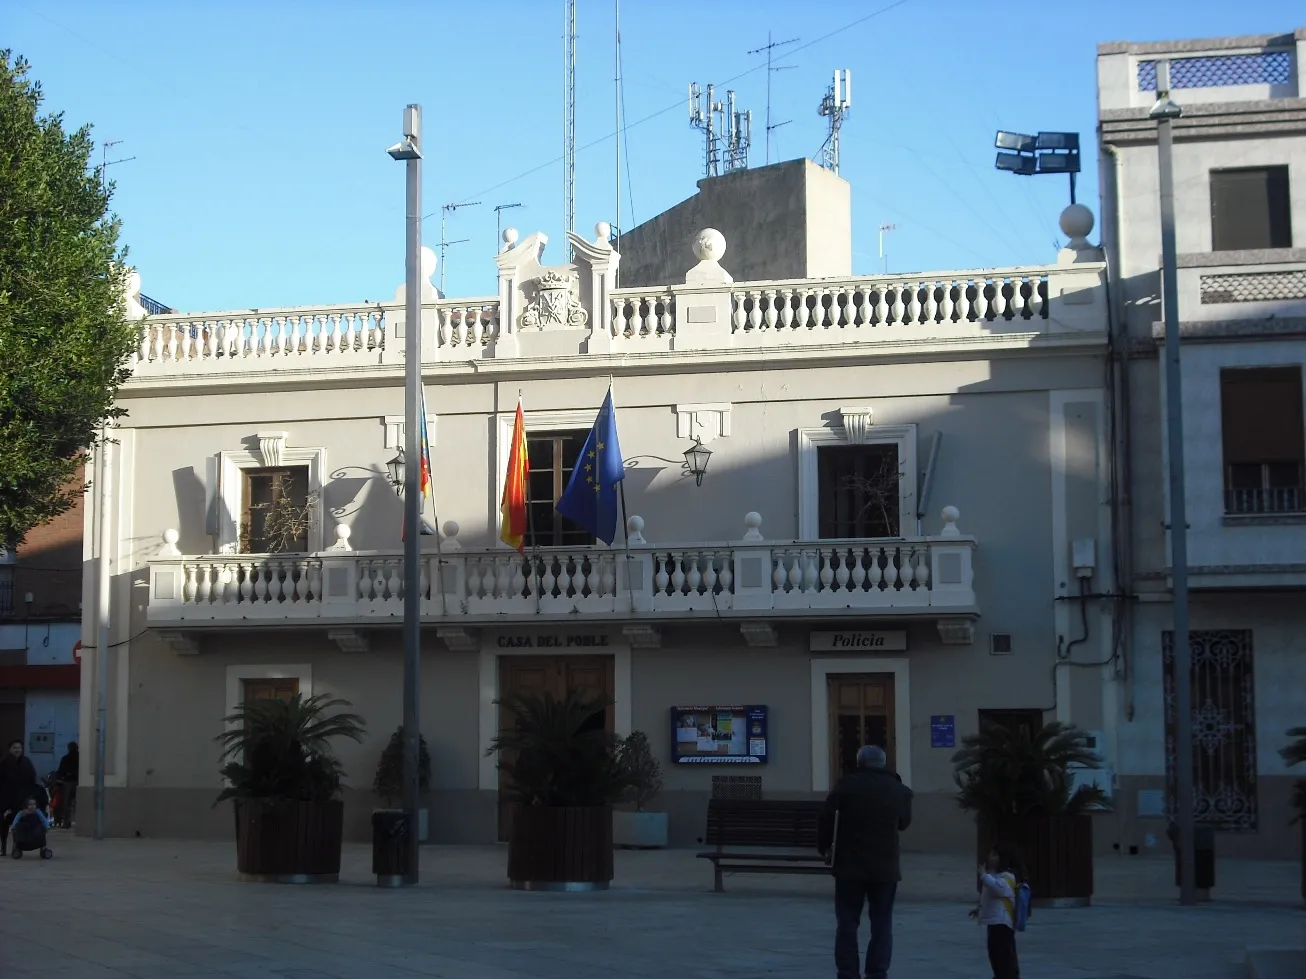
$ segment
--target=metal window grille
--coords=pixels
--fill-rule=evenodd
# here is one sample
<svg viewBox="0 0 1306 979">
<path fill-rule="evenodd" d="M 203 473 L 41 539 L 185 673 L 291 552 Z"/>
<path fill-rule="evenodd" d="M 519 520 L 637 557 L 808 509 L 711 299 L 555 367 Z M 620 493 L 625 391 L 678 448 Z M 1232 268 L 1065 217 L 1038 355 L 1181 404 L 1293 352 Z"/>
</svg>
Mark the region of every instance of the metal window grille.
<svg viewBox="0 0 1306 979">
<path fill-rule="evenodd" d="M 1195 822 L 1223 832 L 1254 833 L 1257 829 L 1257 765 L 1252 630 L 1190 631 L 1195 812 Z M 1167 816 L 1174 819 L 1176 784 L 1175 692 L 1173 632 L 1162 632 L 1163 682 L 1165 721 L 1166 797 Z"/>
<path fill-rule="evenodd" d="M 1206 275 L 1200 276 L 1200 302 L 1205 305 L 1250 302 L 1306 299 L 1306 269 L 1281 272 L 1238 273 Z"/>
<path fill-rule="evenodd" d="M 1255 489 L 1225 489 L 1225 513 L 1229 515 L 1255 515 L 1294 514 L 1306 511 L 1306 493 L 1301 486 L 1271 487 Z"/>
<path fill-rule="evenodd" d="M 762 799 L 762 780 L 760 776 L 743 776 L 713 775 L 712 780 L 712 798 L 717 800 L 758 801 Z"/>
<path fill-rule="evenodd" d="M 12 567 L 0 567 L 0 614 L 12 613 L 14 606 L 14 583 Z"/>
<path fill-rule="evenodd" d="M 1173 89 L 1222 87 L 1257 84 L 1287 84 L 1291 81 L 1293 66 L 1291 52 L 1284 50 L 1248 54 L 1207 56 L 1171 60 L 1171 85 Z M 1156 91 L 1157 61 L 1142 61 L 1136 66 L 1139 92 Z"/>
</svg>

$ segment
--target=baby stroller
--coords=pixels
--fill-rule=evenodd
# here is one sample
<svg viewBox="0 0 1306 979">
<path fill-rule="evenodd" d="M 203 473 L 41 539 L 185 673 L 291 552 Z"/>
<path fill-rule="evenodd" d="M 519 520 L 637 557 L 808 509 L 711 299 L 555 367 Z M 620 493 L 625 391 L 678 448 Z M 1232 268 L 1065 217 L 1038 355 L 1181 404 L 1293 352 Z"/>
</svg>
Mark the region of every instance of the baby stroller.
<svg viewBox="0 0 1306 979">
<path fill-rule="evenodd" d="M 19 813 L 12 828 L 12 847 L 11 854 L 14 859 L 20 859 L 24 852 L 39 851 L 40 859 L 50 859 L 53 855 L 52 850 L 47 845 L 47 827 L 40 811 Z"/>
</svg>

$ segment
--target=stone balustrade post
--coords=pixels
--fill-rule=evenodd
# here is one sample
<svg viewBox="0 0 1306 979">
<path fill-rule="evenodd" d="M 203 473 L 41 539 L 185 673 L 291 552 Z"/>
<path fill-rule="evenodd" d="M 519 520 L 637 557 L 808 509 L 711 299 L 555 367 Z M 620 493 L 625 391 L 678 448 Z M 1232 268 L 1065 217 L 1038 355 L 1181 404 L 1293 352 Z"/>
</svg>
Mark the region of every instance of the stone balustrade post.
<svg viewBox="0 0 1306 979">
<path fill-rule="evenodd" d="M 762 518 L 758 512 L 750 512 L 743 517 L 746 529 L 742 543 L 733 547 L 733 562 L 734 592 L 732 605 L 733 609 L 771 609 L 774 603 L 772 591 L 772 569 L 773 555 L 771 549 L 765 542 L 760 530 Z"/>
<path fill-rule="evenodd" d="M 1074 204 L 1067 207 L 1060 216 L 1060 228 L 1070 241 L 1058 254 L 1058 268 L 1048 274 L 1048 321 L 1050 333 L 1069 333 L 1092 330 L 1107 330 L 1104 252 L 1090 245 L 1087 238 L 1094 226 L 1094 215 L 1083 204 Z"/>
<path fill-rule="evenodd" d="M 175 529 L 167 529 L 162 536 L 163 544 L 159 552 L 161 560 L 152 561 L 149 566 L 149 603 L 151 608 L 179 607 L 184 604 L 184 571 L 180 552 L 176 546 L 179 536 Z"/>
<path fill-rule="evenodd" d="M 719 231 L 709 228 L 701 231 L 693 242 L 693 251 L 699 262 L 686 274 L 684 286 L 673 286 L 676 304 L 675 350 L 723 349 L 732 346 L 731 293 L 732 276 L 719 263 L 726 250 L 726 240 Z"/>
<path fill-rule="evenodd" d="M 458 538 L 460 527 L 456 521 L 449 520 L 443 526 L 439 554 L 425 553 L 422 559 L 428 562 L 428 580 L 430 584 L 430 595 L 425 612 L 432 615 L 450 617 L 461 615 L 465 607 L 467 562 Z"/>
<path fill-rule="evenodd" d="M 948 506 L 942 509 L 943 528 L 938 536 L 928 538 L 930 550 L 930 605 L 954 607 L 974 605 L 973 554 L 975 547 L 975 539 L 962 535 L 957 525 L 959 511 L 956 507 Z"/>
<path fill-rule="evenodd" d="M 440 359 L 440 349 L 438 343 L 438 318 L 435 303 L 442 298 L 432 279 L 437 269 L 438 259 L 434 251 L 424 245 L 421 250 L 421 355 L 423 363 Z M 384 349 L 381 353 L 380 362 L 387 364 L 401 364 L 404 359 L 406 336 L 406 283 L 396 287 L 394 299 L 395 308 L 386 310 L 385 324 L 386 332 Z"/>
</svg>

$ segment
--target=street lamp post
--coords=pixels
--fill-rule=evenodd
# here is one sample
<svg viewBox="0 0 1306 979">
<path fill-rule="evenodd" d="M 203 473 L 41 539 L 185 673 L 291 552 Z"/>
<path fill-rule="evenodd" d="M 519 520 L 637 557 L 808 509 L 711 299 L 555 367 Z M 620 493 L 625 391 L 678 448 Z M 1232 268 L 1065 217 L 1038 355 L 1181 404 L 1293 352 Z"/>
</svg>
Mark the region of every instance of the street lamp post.
<svg viewBox="0 0 1306 979">
<path fill-rule="evenodd" d="M 412 886 L 419 882 L 419 763 L 420 595 L 417 586 L 420 579 L 420 488 L 421 466 L 412 462 L 404 467 L 403 653 L 403 806 L 407 827 L 407 860 L 403 883 Z M 420 459 L 419 412 L 421 344 L 420 250 L 421 246 L 421 107 L 412 103 L 405 108 L 403 119 L 403 140 L 386 151 L 393 159 L 406 163 L 405 384 L 405 455 L 408 461 Z"/>
<path fill-rule="evenodd" d="M 1180 903 L 1186 905 L 1196 904 L 1195 859 L 1194 780 L 1192 730 L 1191 651 L 1189 643 L 1189 625 L 1184 457 L 1172 148 L 1173 144 L 1172 123 L 1183 111 L 1169 97 L 1170 82 L 1169 61 L 1157 62 L 1157 101 L 1148 115 L 1157 122 L 1162 264 L 1162 292 L 1165 335 L 1165 363 L 1170 519 L 1170 542 L 1173 601 L 1173 651 L 1175 692 L 1176 788 L 1176 814 L 1180 867 Z"/>
</svg>

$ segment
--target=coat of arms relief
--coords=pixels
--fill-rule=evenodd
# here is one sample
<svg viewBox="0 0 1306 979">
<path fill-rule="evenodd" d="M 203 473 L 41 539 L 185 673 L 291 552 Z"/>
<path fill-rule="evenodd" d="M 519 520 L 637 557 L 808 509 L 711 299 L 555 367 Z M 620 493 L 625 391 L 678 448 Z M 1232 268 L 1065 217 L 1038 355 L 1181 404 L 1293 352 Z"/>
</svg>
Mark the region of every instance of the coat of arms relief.
<svg viewBox="0 0 1306 979">
<path fill-rule="evenodd" d="M 545 329 L 551 327 L 559 327 L 576 329 L 585 327 L 588 321 L 588 314 L 579 300 L 579 283 L 574 275 L 550 270 L 536 280 L 536 292 L 520 317 L 520 325 L 525 328 Z"/>
</svg>

